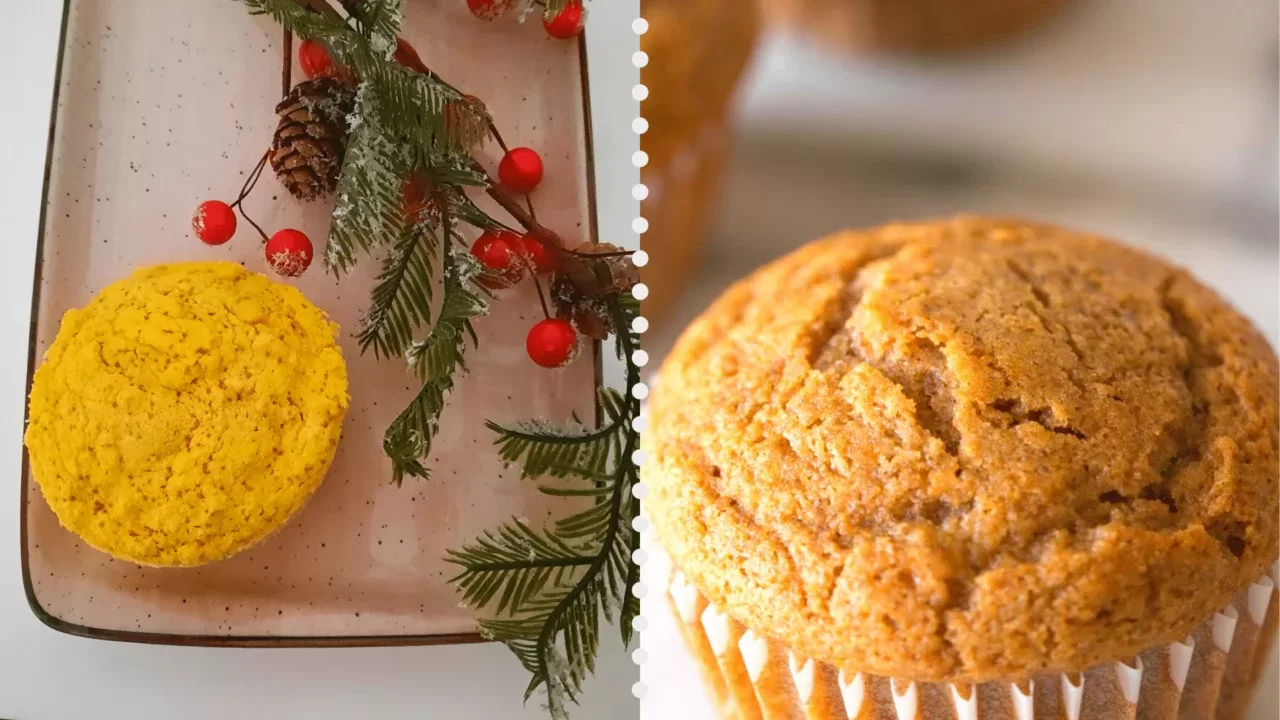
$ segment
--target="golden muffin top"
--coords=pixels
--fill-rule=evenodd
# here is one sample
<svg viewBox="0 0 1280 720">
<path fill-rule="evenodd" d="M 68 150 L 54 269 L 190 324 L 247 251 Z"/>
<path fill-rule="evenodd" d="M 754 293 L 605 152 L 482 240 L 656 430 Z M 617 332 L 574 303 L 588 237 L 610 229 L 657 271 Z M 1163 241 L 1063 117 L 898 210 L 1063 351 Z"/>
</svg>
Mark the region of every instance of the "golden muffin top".
<svg viewBox="0 0 1280 720">
<path fill-rule="evenodd" d="M 1260 575 L 1277 556 L 1277 355 L 1248 321 L 1183 270 L 1096 236 L 1013 220 L 960 218 L 844 233 L 806 246 L 737 283 L 688 328 L 665 364 L 655 387 L 646 442 L 647 511 L 675 564 L 709 600 L 759 634 L 841 668 L 922 681 L 950 682 L 1022 677 L 1045 670 L 1074 671 L 1182 637 Z"/>
<path fill-rule="evenodd" d="M 83 309 L 69 311 L 33 382 L 26 440 L 35 479 L 61 524 L 103 552 L 144 565 L 191 566 L 222 558 L 258 542 L 287 521 L 319 485 L 334 454 L 348 402 L 346 368 L 335 340 L 336 326 L 297 290 L 224 261 L 148 267 L 106 288 Z"/>
<path fill-rule="evenodd" d="M 755 3 L 736 0 L 644 0 L 642 11 L 650 29 L 640 38 L 641 49 L 649 55 L 649 62 L 641 72 L 641 79 L 651 92 L 642 105 L 642 114 L 650 124 L 650 129 L 642 138 L 642 149 L 649 154 L 651 168 L 662 168 L 682 144 L 688 142 L 705 126 L 720 120 L 754 48 L 760 25 L 759 11 Z"/>
</svg>

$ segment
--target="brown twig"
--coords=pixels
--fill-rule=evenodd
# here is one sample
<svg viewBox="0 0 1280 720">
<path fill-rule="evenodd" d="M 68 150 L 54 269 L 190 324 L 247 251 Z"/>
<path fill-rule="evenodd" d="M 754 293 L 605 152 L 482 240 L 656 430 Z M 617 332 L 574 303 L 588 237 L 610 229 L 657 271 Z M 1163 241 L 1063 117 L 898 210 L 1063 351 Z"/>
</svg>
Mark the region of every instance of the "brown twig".
<svg viewBox="0 0 1280 720">
<path fill-rule="evenodd" d="M 292 88 L 293 40 L 292 31 L 286 28 L 284 31 L 283 48 L 282 83 L 282 97 L 287 96 Z"/>
</svg>

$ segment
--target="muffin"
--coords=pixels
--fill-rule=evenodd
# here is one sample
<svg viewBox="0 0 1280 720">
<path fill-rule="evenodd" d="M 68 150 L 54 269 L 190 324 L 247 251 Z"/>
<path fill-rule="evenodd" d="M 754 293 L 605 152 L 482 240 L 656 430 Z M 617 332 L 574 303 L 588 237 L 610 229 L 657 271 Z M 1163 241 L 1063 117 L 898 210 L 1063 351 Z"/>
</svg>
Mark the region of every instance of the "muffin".
<svg viewBox="0 0 1280 720">
<path fill-rule="evenodd" d="M 1096 236 L 1014 220 L 961 218 L 842 234 L 810 244 L 737 283 L 688 328 L 659 372 L 646 437 L 646 510 L 676 570 L 669 595 L 725 718 L 1027 718 L 1240 717 L 1269 638 L 1260 633 L 1272 601 L 1278 542 L 1278 386 L 1276 354 L 1248 321 L 1182 269 Z"/>
<path fill-rule="evenodd" d="M 263 540 L 295 515 L 320 484 L 335 453 L 348 400 L 346 368 L 336 341 L 336 326 L 295 288 L 277 283 L 229 262 L 198 262 L 148 267 L 106 288 L 83 309 L 69 311 L 33 380 L 26 442 L 34 477 L 59 522 L 93 547 L 120 559 L 147 566 L 196 566 L 230 556 Z"/>
<path fill-rule="evenodd" d="M 976 49 L 1019 35 L 1045 22 L 1070 0 L 763 0 L 770 21 L 814 36 L 823 42 L 858 51 L 927 55 L 953 53 Z"/>
<path fill-rule="evenodd" d="M 646 317 L 656 321 L 679 296 L 697 261 L 710 211 L 714 210 L 724 157 L 728 148 L 729 114 L 734 88 L 751 55 L 759 29 L 757 7 L 732 0 L 643 0 L 641 10 L 650 27 L 641 38 L 641 47 L 651 58 L 640 74 L 650 93 L 641 110 L 650 127 L 640 141 L 650 160 L 640 175 L 651 193 L 642 203 L 642 214 L 651 224 L 641 243 L 652 259 L 641 275 L 650 292 L 643 309 Z"/>
</svg>

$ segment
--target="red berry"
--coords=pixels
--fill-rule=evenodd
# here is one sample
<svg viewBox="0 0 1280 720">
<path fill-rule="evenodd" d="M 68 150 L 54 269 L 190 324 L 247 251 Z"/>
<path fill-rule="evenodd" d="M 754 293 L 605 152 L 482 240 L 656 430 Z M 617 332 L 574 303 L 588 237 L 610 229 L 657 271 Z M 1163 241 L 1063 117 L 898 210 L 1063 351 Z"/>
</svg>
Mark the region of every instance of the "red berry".
<svg viewBox="0 0 1280 720">
<path fill-rule="evenodd" d="M 432 194 L 432 189 L 429 179 L 422 173 L 413 173 L 402 187 L 402 202 L 406 217 L 411 221 L 415 221 L 424 214 L 438 215 L 438 205 Z"/>
<path fill-rule="evenodd" d="M 528 259 L 537 274 L 546 274 L 556 271 L 556 262 L 552 252 L 547 249 L 543 243 L 527 235 L 520 238 L 520 250 Z"/>
<path fill-rule="evenodd" d="M 427 73 L 427 68 L 420 58 L 415 49 L 408 42 L 401 38 L 397 38 L 397 45 L 393 57 L 394 61 L 399 64 L 420 73 Z"/>
<path fill-rule="evenodd" d="M 534 325 L 527 336 L 526 347 L 529 357 L 537 364 L 545 368 L 559 368 L 569 363 L 576 353 L 578 340 L 577 333 L 570 321 L 562 319 L 545 319 Z"/>
<path fill-rule="evenodd" d="M 192 225 L 194 233 L 199 239 L 210 245 L 220 245 L 225 243 L 234 235 L 237 225 L 237 220 L 233 210 L 226 202 L 214 200 L 201 203 L 197 208 L 192 219 Z"/>
<path fill-rule="evenodd" d="M 306 39 L 301 42 L 298 49 L 298 55 L 299 63 L 304 73 L 310 79 L 315 79 L 319 77 L 336 77 L 338 72 L 324 45 L 316 40 Z"/>
<path fill-rule="evenodd" d="M 500 18 L 506 15 L 514 6 L 516 0 L 467 0 L 467 4 L 472 14 L 481 19 L 492 21 Z"/>
<path fill-rule="evenodd" d="M 294 229 L 285 229 L 274 233 L 265 245 L 265 254 L 268 265 L 278 274 L 284 277 L 298 277 L 307 270 L 313 259 L 313 246 L 308 237 L 301 231 Z"/>
<path fill-rule="evenodd" d="M 517 254 L 521 249 L 521 236 L 505 230 L 486 230 L 472 246 L 471 251 L 474 257 L 492 274 L 488 277 L 481 277 L 478 282 L 491 289 L 509 287 L 520 281 L 525 266 Z"/>
<path fill-rule="evenodd" d="M 570 39 L 580 34 L 584 28 L 583 15 L 583 8 L 581 0 L 571 0 L 557 16 L 549 20 L 544 19 L 544 28 L 550 36 L 559 39 Z"/>
<path fill-rule="evenodd" d="M 499 165 L 498 174 L 501 185 L 512 192 L 524 194 L 533 191 L 541 181 L 543 176 L 543 165 L 542 160 L 537 152 L 527 147 L 518 147 L 512 149 L 505 154 Z"/>
</svg>

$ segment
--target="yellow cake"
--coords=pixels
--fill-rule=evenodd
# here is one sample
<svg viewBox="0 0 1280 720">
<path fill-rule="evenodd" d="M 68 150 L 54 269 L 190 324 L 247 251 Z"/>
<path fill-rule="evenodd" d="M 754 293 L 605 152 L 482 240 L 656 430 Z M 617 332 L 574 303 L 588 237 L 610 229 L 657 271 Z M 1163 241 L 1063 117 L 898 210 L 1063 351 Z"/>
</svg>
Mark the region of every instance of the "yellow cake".
<svg viewBox="0 0 1280 720">
<path fill-rule="evenodd" d="M 193 262 L 145 268 L 106 288 L 83 309 L 69 311 L 33 382 L 26 442 L 35 478 L 60 523 L 92 546 L 118 558 L 150 566 L 195 566 L 223 558 L 252 546 L 283 526 L 305 503 L 322 480 L 335 453 L 348 400 L 347 370 L 336 340 L 337 326 L 297 290 L 227 262 Z"/>
</svg>

